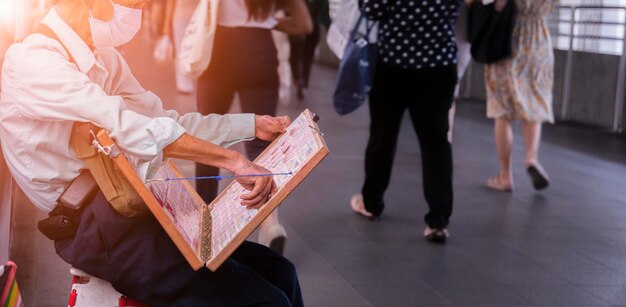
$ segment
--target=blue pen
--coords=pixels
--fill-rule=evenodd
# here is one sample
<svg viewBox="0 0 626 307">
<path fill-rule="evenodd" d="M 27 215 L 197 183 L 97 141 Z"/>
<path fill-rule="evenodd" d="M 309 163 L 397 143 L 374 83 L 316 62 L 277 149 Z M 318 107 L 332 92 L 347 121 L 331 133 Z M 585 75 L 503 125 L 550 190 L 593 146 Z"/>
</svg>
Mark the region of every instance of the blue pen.
<svg viewBox="0 0 626 307">
<path fill-rule="evenodd" d="M 257 174 L 235 175 L 213 176 L 209 176 L 187 177 L 182 177 L 168 178 L 150 179 L 146 180 L 146 183 L 151 182 L 175 181 L 188 180 L 199 180 L 216 179 L 214 180 L 232 179 L 246 177 L 258 177 L 281 176 L 286 176 L 293 175 L 293 172 L 285 172 L 283 173 L 277 173 Z"/>
</svg>

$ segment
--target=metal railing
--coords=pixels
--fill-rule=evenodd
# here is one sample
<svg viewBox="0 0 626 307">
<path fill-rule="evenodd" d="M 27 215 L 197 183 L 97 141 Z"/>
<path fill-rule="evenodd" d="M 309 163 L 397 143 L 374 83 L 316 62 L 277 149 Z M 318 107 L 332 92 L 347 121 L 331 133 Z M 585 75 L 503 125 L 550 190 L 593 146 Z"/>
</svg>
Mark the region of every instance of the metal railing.
<svg viewBox="0 0 626 307">
<path fill-rule="evenodd" d="M 615 98 L 613 111 L 612 130 L 615 132 L 622 132 L 623 128 L 623 119 L 626 73 L 626 22 L 622 21 L 604 21 L 602 18 L 598 19 L 583 20 L 580 13 L 586 10 L 622 12 L 626 17 L 626 7 L 620 6 L 556 6 L 555 11 L 559 18 L 550 17 L 548 21 L 553 29 L 556 22 L 556 31 L 553 31 L 552 36 L 557 38 L 566 37 L 569 41 L 565 63 L 562 98 L 560 116 L 563 120 L 569 118 L 568 112 L 571 98 L 572 76 L 572 71 L 574 51 L 590 52 L 589 51 L 575 45 L 576 41 L 583 43 L 590 40 L 621 42 L 621 50 L 617 73 L 617 82 L 615 90 Z M 609 25 L 621 27 L 624 31 L 621 36 L 591 35 L 584 33 L 584 31 L 577 31 L 578 27 L 586 25 L 593 25 L 602 26 Z M 560 25 L 564 23 L 568 24 L 569 31 L 564 33 L 560 31 Z M 569 19 L 562 19 L 561 14 L 563 10 L 569 10 Z"/>
</svg>

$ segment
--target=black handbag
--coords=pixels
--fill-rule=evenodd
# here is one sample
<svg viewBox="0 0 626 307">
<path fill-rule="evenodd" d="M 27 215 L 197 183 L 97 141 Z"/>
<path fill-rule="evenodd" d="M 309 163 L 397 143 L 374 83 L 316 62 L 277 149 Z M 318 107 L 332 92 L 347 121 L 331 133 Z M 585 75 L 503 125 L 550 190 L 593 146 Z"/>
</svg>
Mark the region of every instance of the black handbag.
<svg viewBox="0 0 626 307">
<path fill-rule="evenodd" d="M 471 54 L 473 59 L 479 63 L 490 64 L 511 57 L 513 50 L 513 30 L 515 25 L 516 9 L 514 0 L 508 0 L 502 11 L 496 11 L 495 6 L 495 2 L 488 4 L 483 4 L 481 0 L 477 0 L 472 2 L 469 9 L 468 26 L 468 39 L 471 44 Z"/>
</svg>

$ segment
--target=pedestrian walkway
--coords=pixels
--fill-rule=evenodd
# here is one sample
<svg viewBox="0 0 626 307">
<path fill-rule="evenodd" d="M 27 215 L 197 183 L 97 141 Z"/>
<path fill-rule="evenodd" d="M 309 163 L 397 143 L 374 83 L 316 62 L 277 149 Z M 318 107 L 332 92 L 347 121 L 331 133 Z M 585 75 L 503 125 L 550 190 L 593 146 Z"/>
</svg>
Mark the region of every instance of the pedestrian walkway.
<svg viewBox="0 0 626 307">
<path fill-rule="evenodd" d="M 427 207 L 422 195 L 418 146 L 408 117 L 404 119 L 392 181 L 386 197 L 387 208 L 381 221 L 370 222 L 352 213 L 348 205 L 350 196 L 360 189 L 363 176 L 363 153 L 367 139 L 368 109 L 364 108 L 349 116 L 341 117 L 335 115 L 329 103 L 335 70 L 316 66 L 312 92 L 306 103 L 284 109 L 293 114 L 306 106 L 321 115 L 320 126 L 325 132 L 331 154 L 318 169 L 283 205 L 281 213 L 289 228 L 290 239 L 287 254 L 300 270 L 307 300 L 313 306 L 349 306 L 518 305 L 626 305 L 626 226 L 626 139 L 583 128 L 570 126 L 550 126 L 545 128 L 545 139 L 541 151 L 542 160 L 552 177 L 552 186 L 543 192 L 535 192 L 523 168 L 522 142 L 518 132 L 514 156 L 515 193 L 500 193 L 489 190 L 483 185 L 486 179 L 498 171 L 491 122 L 485 119 L 483 103 L 463 101 L 458 105 L 458 114 L 453 146 L 455 171 L 455 209 L 450 226 L 451 238 L 445 246 L 432 245 L 422 239 L 423 217 Z"/>
<path fill-rule="evenodd" d="M 343 118 L 335 114 L 330 103 L 335 77 L 334 68 L 315 66 L 306 100 L 281 104 L 279 113 L 295 116 L 307 107 L 321 116 L 319 123 L 331 152 L 316 170 L 290 195 L 281 207 L 280 215 L 288 232 L 286 255 L 298 269 L 305 301 L 308 306 L 523 306 L 626 305 L 626 158 L 626 138 L 575 126 L 562 125 L 545 127 L 545 138 L 541 150 L 542 161 L 551 176 L 552 185 L 543 192 L 534 192 L 522 165 L 523 155 L 521 139 L 517 132 L 514 156 L 515 193 L 501 193 L 488 190 L 483 183 L 498 171 L 491 122 L 485 119 L 483 103 L 465 101 L 459 102 L 453 144 L 455 172 L 455 207 L 450 226 L 451 237 L 446 245 L 433 245 L 422 239 L 423 219 L 427 207 L 422 195 L 419 149 L 408 116 L 403 123 L 391 183 L 386 199 L 387 208 L 381 220 L 372 222 L 358 216 L 349 209 L 349 198 L 361 188 L 363 176 L 363 154 L 367 140 L 369 120 L 367 106 Z M 31 210 L 28 216 L 22 210 L 17 217 L 21 225 L 32 224 L 28 231 L 16 230 L 14 242 L 22 240 L 19 257 L 41 259 L 31 268 L 24 267 L 26 282 L 20 284 L 27 306 L 62 306 L 70 284 L 70 277 L 60 259 L 52 262 L 51 244 L 38 238 L 39 234 L 33 230 L 36 219 Z M 132 47 L 125 49 L 132 68 L 143 85 L 163 97 L 167 106 L 187 112 L 195 108 L 192 98 L 175 92 L 171 69 L 153 65 L 147 52 L 133 53 Z M 39 245 L 50 244 L 37 255 L 29 248 L 35 245 L 34 235 Z M 193 172 L 192 165 L 187 163 L 184 172 Z"/>
</svg>

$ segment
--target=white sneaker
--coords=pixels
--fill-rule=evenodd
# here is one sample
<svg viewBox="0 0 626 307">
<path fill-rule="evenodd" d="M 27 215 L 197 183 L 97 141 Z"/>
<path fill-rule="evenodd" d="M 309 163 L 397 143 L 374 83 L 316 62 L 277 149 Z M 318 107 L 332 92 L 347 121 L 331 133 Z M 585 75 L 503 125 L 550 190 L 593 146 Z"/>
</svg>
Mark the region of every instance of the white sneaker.
<svg viewBox="0 0 626 307">
<path fill-rule="evenodd" d="M 425 239 L 431 242 L 438 243 L 445 243 L 448 237 L 449 237 L 449 233 L 447 229 L 446 228 L 440 229 L 435 229 L 428 227 L 424 230 L 423 234 Z"/>
<path fill-rule="evenodd" d="M 187 95 L 194 93 L 195 85 L 194 81 L 182 76 L 181 76 L 177 78 L 176 83 L 176 87 L 179 93 Z"/>
<path fill-rule="evenodd" d="M 352 196 L 350 203 L 351 207 L 354 212 L 363 216 L 369 219 L 374 219 L 375 217 L 372 213 L 368 212 L 365 208 L 363 198 L 361 194 L 356 194 Z"/>
<path fill-rule="evenodd" d="M 283 255 L 284 249 L 286 242 L 286 232 L 283 226 L 279 223 L 274 223 L 267 227 L 261 227 L 259 231 L 259 243 L 268 247 L 278 254 Z"/>
</svg>

